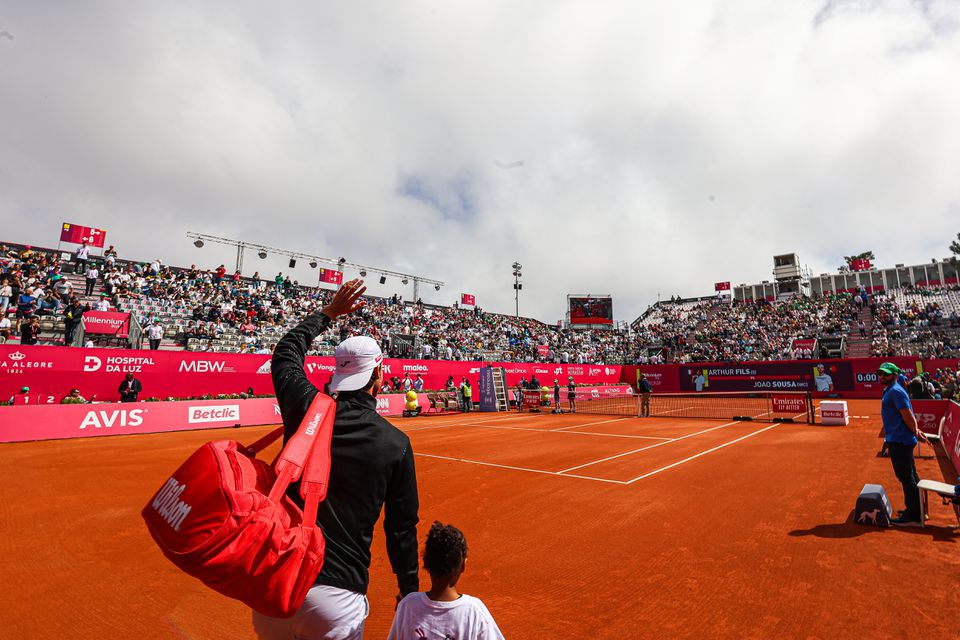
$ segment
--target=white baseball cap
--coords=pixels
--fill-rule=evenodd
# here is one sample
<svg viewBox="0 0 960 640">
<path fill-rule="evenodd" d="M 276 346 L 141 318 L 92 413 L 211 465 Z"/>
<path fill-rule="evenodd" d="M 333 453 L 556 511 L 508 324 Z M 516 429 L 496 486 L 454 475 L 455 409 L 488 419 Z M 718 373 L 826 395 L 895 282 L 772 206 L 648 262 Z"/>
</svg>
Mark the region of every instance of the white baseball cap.
<svg viewBox="0 0 960 640">
<path fill-rule="evenodd" d="M 331 380 L 331 391 L 354 391 L 363 388 L 370 380 L 370 373 L 383 362 L 383 354 L 376 341 L 367 336 L 354 336 L 343 341 L 336 347 L 335 354 L 336 368 Z"/>
</svg>

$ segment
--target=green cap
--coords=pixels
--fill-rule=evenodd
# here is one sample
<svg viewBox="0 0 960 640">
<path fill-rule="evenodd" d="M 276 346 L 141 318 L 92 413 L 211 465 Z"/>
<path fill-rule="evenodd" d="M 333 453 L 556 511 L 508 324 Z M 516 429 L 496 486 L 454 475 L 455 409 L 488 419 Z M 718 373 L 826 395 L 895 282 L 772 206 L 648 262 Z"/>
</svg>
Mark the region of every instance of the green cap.
<svg viewBox="0 0 960 640">
<path fill-rule="evenodd" d="M 899 374 L 901 370 L 894 364 L 890 362 L 885 362 L 878 367 L 878 373 L 895 375 Z"/>
<path fill-rule="evenodd" d="M 21 393 L 26 393 L 30 391 L 30 388 L 27 386 L 25 386 L 21 388 Z"/>
</svg>

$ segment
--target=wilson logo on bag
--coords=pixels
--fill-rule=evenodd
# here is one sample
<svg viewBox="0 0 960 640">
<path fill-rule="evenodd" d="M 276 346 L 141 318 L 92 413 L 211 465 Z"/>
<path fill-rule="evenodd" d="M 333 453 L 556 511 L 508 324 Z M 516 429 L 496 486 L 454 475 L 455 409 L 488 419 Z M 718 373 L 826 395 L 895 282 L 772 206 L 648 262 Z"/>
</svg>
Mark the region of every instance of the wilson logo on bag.
<svg viewBox="0 0 960 640">
<path fill-rule="evenodd" d="M 282 426 L 247 448 L 236 441 L 210 441 L 195 452 L 166 481 L 141 511 L 151 535 L 166 557 L 179 568 L 224 595 L 241 601 L 262 614 L 275 617 L 289 617 L 299 609 L 322 567 L 326 543 L 316 523 L 317 506 L 326 496 L 330 465 L 330 445 L 336 405 L 330 397 L 318 393 L 295 435 L 288 441 L 274 467 L 255 456 L 283 434 Z M 300 479 L 304 507 L 302 511 L 285 493 L 290 484 Z"/>
</svg>

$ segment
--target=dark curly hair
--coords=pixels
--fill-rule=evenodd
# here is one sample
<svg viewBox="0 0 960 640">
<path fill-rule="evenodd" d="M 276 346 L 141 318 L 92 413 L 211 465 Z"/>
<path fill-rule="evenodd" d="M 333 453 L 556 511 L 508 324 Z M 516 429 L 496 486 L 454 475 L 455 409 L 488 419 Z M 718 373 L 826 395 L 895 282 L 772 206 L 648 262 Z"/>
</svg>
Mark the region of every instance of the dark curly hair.
<svg viewBox="0 0 960 640">
<path fill-rule="evenodd" d="M 429 573 L 443 577 L 453 576 L 461 567 L 467 556 L 467 542 L 462 532 L 453 525 L 445 525 L 436 520 L 431 527 L 426 540 L 423 557 L 423 566 Z"/>
</svg>

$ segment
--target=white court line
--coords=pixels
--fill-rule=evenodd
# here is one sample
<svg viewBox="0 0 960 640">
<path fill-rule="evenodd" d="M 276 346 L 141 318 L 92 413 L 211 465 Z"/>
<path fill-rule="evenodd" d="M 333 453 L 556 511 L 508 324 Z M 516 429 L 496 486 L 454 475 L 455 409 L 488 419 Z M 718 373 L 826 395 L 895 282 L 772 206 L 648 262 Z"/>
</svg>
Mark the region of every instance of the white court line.
<svg viewBox="0 0 960 640">
<path fill-rule="evenodd" d="M 428 426 L 407 428 L 403 428 L 403 425 L 395 425 L 406 433 L 408 432 L 438 428 L 452 426 L 479 425 L 502 422 L 508 420 L 512 420 L 517 419 L 517 416 L 490 418 L 476 422 L 477 418 L 466 418 L 466 414 L 461 413 L 456 416 L 449 416 L 451 421 L 437 424 L 435 423 Z M 431 423 L 438 418 L 430 418 Z M 463 422 L 463 420 L 470 420 L 470 423 Z"/>
<path fill-rule="evenodd" d="M 415 456 L 480 465 L 484 466 L 549 475 L 569 477 L 623 485 L 627 483 L 623 481 L 592 477 L 573 474 L 562 474 L 558 472 L 515 466 L 444 456 L 415 452 Z"/>
<path fill-rule="evenodd" d="M 644 447 L 598 460 L 575 466 L 556 473 L 562 474 L 588 466 L 622 457 L 682 440 L 732 425 L 741 423 L 741 421 L 734 421 L 728 423 L 676 438 L 671 439 Z"/>
<path fill-rule="evenodd" d="M 464 426 L 489 429 L 506 430 L 512 430 L 543 433 L 557 433 L 581 435 L 588 435 L 625 438 L 658 440 L 672 440 L 672 438 L 648 436 L 623 434 L 613 434 L 597 432 L 564 431 L 533 428 L 517 427 L 501 425 L 475 424 L 465 423 L 456 426 Z M 423 429 L 432 428 L 430 427 L 424 427 Z"/>
<path fill-rule="evenodd" d="M 601 421 L 591 422 L 547 430 L 553 432 L 559 432 L 577 428 L 619 421 L 626 419 L 634 418 L 636 416 L 625 416 Z"/>
<path fill-rule="evenodd" d="M 448 423 L 427 426 L 421 427 L 417 427 L 406 429 L 402 429 L 403 433 L 408 433 L 418 431 L 436 429 L 449 427 L 462 426 L 461 423 L 452 422 Z"/>
<path fill-rule="evenodd" d="M 769 426 L 741 437 L 714 447 L 679 461 L 647 473 L 626 482 L 626 484 L 631 484 L 639 480 L 641 480 L 670 469 L 720 449 L 731 445 L 779 426 L 784 423 L 776 423 Z"/>
</svg>

